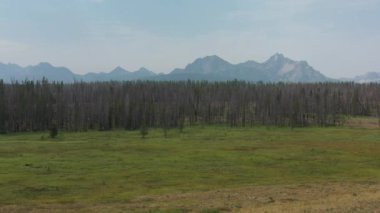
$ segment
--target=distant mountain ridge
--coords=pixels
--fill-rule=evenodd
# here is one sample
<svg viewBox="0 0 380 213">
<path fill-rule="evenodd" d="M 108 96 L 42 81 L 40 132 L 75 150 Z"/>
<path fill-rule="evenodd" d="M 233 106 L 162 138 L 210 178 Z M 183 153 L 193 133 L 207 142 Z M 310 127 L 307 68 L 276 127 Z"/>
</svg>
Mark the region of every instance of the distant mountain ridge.
<svg viewBox="0 0 380 213">
<path fill-rule="evenodd" d="M 87 82 L 106 81 L 125 81 L 136 80 L 145 78 L 156 75 L 154 72 L 150 71 L 145 68 L 142 68 L 137 71 L 133 72 L 128 71 L 120 67 L 117 67 L 113 70 L 111 72 L 89 73 L 83 75 L 75 74 L 70 70 L 64 67 L 56 67 L 46 62 L 42 62 L 37 65 L 24 67 L 14 64 L 4 64 L 0 63 L 0 78 L 9 83 L 14 81 L 35 80 L 42 80 L 44 77 L 50 81 L 54 81 L 67 83 L 71 83 L 81 81 Z"/>
<path fill-rule="evenodd" d="M 82 76 L 77 75 L 77 80 L 86 81 L 84 82 L 105 81 L 126 81 L 137 80 L 157 75 L 155 73 L 145 68 L 141 68 L 137 71 L 133 72 L 128 71 L 121 67 L 116 67 L 115 69 L 108 73 L 88 73 Z"/>
<path fill-rule="evenodd" d="M 380 72 L 369 72 L 363 75 L 360 75 L 353 78 L 349 78 L 343 79 L 341 80 L 348 81 L 352 81 L 360 83 L 365 83 L 376 82 L 380 82 Z"/>
<path fill-rule="evenodd" d="M 232 64 L 217 56 L 209 56 L 197 59 L 192 63 L 188 65 L 183 69 L 176 69 L 170 73 L 164 76 L 153 77 L 152 80 L 185 80 L 189 79 L 198 80 L 221 81 L 230 80 L 242 80 L 252 82 L 256 82 L 260 81 L 267 82 L 324 82 L 332 80 L 315 70 L 304 61 L 295 61 L 285 57 L 284 55 L 277 53 L 263 63 L 259 63 L 254 61 L 249 61 L 238 64 Z"/>
<path fill-rule="evenodd" d="M 18 81 L 29 80 L 40 80 L 45 77 L 51 81 L 55 81 L 70 82 L 74 81 L 76 75 L 74 74 L 68 69 L 64 67 L 55 67 L 48 63 L 42 62 L 37 65 L 33 66 L 22 67 L 18 65 L 14 64 L 4 64 L 0 63 L 0 79 L 2 79 L 6 82 Z"/>
<path fill-rule="evenodd" d="M 55 67 L 48 63 L 42 63 L 32 66 L 22 67 L 15 64 L 0 64 L 0 78 L 7 82 L 29 80 L 40 80 L 45 77 L 50 81 L 57 81 L 67 83 L 71 83 L 77 81 L 91 82 L 102 81 L 125 81 L 142 80 L 165 81 L 194 80 L 220 81 L 235 80 L 240 80 L 254 82 L 324 82 L 332 80 L 313 68 L 305 61 L 295 61 L 285 57 L 284 55 L 277 53 L 264 62 L 249 61 L 237 64 L 232 64 L 225 60 L 215 55 L 197 59 L 182 69 L 175 69 L 171 72 L 167 74 L 157 74 L 143 67 L 135 72 L 131 72 L 121 67 L 117 67 L 109 72 L 93 73 L 89 73 L 82 75 L 76 74 L 64 67 Z"/>
</svg>

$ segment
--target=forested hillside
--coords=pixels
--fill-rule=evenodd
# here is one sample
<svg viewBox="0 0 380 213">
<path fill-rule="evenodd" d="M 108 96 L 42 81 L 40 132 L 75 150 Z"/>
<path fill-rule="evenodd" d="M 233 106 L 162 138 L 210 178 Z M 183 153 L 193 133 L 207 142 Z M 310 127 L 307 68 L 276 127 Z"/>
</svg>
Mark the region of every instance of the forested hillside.
<svg viewBox="0 0 380 213">
<path fill-rule="evenodd" d="M 144 81 L 130 82 L 79 83 L 70 84 L 53 83 L 44 80 L 35 82 L 27 81 L 22 83 L 6 84 L 0 81 L 0 132 L 42 131 L 54 128 L 71 131 L 125 129 L 130 130 L 152 127 L 167 129 L 199 124 L 224 124 L 232 127 L 258 125 L 269 125 L 299 127 L 314 125 L 322 126 L 339 125 L 347 115 L 364 116 L 380 116 L 380 84 L 329 83 L 291 84 L 278 83 L 274 84 L 253 84 L 235 81 L 210 83 L 204 82 L 148 82 Z"/>
</svg>

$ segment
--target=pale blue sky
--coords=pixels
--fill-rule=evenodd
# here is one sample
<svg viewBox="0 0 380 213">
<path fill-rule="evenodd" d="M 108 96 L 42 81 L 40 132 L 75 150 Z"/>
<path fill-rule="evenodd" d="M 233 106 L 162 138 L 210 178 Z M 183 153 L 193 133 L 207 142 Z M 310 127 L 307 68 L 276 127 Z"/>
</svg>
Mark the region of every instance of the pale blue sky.
<svg viewBox="0 0 380 213">
<path fill-rule="evenodd" d="M 58 66 L 65 66 L 77 73 L 108 71 L 119 65 L 131 71 L 143 66 L 158 72 L 168 72 L 177 67 L 183 67 L 196 58 L 208 55 L 218 55 L 233 63 L 251 60 L 263 61 L 276 52 L 280 52 L 293 59 L 300 60 L 307 60 L 314 68 L 331 77 L 353 76 L 371 71 L 380 71 L 379 51 L 380 47 L 380 0 L 0 0 L 0 62 L 24 65 L 35 64 L 42 61 L 46 61 Z"/>
</svg>

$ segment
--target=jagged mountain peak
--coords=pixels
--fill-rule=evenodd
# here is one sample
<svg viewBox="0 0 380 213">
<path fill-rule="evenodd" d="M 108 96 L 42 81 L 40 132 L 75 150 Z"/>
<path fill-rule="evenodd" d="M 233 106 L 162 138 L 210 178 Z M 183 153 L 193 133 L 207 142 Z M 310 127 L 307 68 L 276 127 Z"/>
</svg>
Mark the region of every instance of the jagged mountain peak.
<svg viewBox="0 0 380 213">
<path fill-rule="evenodd" d="M 124 73 L 128 72 L 128 71 L 120 66 L 117 66 L 117 67 L 113 69 L 110 73 Z"/>
<path fill-rule="evenodd" d="M 204 74 L 219 73 L 231 68 L 232 64 L 231 64 L 218 56 L 214 55 L 210 56 L 208 56 L 201 58 L 196 59 L 194 62 L 186 66 L 185 71 L 188 73 L 196 73 L 200 74 L 202 73 Z"/>
<path fill-rule="evenodd" d="M 285 58 L 285 56 L 281 53 L 277 53 L 279 52 L 276 53 L 271 57 L 276 58 Z"/>
<path fill-rule="evenodd" d="M 154 73 L 148 69 L 144 67 L 141 67 L 140 69 L 135 72 L 146 73 Z"/>
<path fill-rule="evenodd" d="M 287 63 L 296 62 L 286 57 L 282 54 L 281 53 L 277 53 L 272 56 L 266 61 L 264 63 L 268 64 L 273 63 Z"/>
<path fill-rule="evenodd" d="M 51 64 L 47 62 L 41 62 L 35 65 L 30 65 L 26 67 L 25 66 L 25 71 L 31 71 L 36 72 L 34 71 L 50 70 L 54 69 L 55 67 Z"/>
<path fill-rule="evenodd" d="M 200 64 L 200 63 L 204 64 L 208 63 L 206 64 L 230 64 L 230 63 L 220 57 L 216 55 L 210 55 L 212 56 L 208 56 L 201 58 L 196 59 L 192 64 L 189 65 L 196 64 Z"/>
<path fill-rule="evenodd" d="M 150 70 L 144 67 L 141 67 L 141 68 L 133 73 L 134 74 L 136 79 L 139 78 L 145 78 L 150 77 L 158 75 L 157 74 Z"/>
<path fill-rule="evenodd" d="M 213 60 L 226 61 L 220 57 L 216 55 L 209 55 L 211 56 L 206 56 L 200 59 L 207 60 Z"/>
</svg>

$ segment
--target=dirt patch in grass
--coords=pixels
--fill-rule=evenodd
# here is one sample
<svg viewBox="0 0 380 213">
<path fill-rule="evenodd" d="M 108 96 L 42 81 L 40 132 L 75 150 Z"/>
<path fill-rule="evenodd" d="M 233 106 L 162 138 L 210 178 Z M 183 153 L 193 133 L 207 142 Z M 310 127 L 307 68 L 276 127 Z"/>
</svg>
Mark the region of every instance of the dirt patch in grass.
<svg viewBox="0 0 380 213">
<path fill-rule="evenodd" d="M 204 192 L 184 193 L 172 194 L 160 196 L 145 196 L 134 199 L 126 203 L 83 204 L 55 204 L 33 205 L 4 205 L 0 207 L 0 212 L 50 212 L 54 213 L 63 212 L 380 212 L 380 183 L 375 183 L 368 182 L 364 183 L 342 183 L 312 184 L 277 186 L 260 186 L 235 189 L 227 189 Z"/>
</svg>

